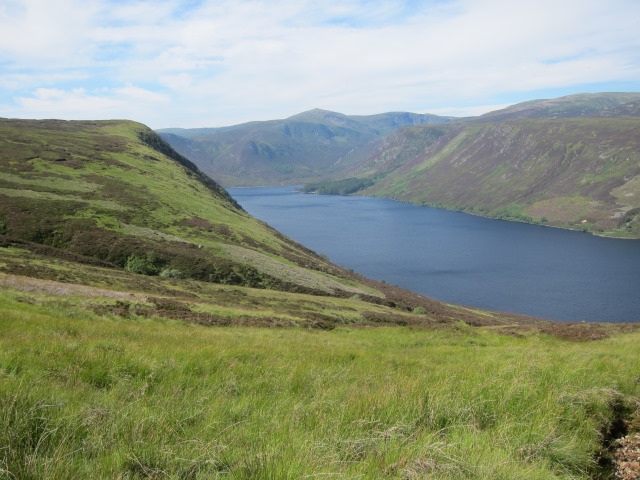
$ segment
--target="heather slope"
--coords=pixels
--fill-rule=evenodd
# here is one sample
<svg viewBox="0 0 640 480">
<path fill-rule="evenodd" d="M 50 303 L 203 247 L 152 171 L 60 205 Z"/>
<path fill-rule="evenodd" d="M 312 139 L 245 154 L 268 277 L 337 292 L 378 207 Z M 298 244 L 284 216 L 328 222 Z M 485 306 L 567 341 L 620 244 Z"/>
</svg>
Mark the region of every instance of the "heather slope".
<svg viewBox="0 0 640 480">
<path fill-rule="evenodd" d="M 375 184 L 365 192 L 412 202 L 442 206 L 507 219 L 543 222 L 553 225 L 621 236 L 640 237 L 639 209 L 640 205 L 640 136 L 640 120 L 629 119 L 599 119 L 521 120 L 451 127 L 440 139 Z M 427 137 L 432 133 L 426 128 L 421 137 Z"/>
<path fill-rule="evenodd" d="M 478 117 L 470 118 L 445 125 L 420 125 L 402 128 L 372 144 L 369 157 L 345 168 L 332 180 L 309 185 L 307 190 L 322 193 L 344 193 L 346 186 L 355 186 L 348 191 L 465 211 L 491 217 L 540 223 L 566 228 L 580 229 L 600 234 L 636 238 L 640 237 L 640 120 L 638 116 L 639 93 L 605 93 L 574 95 L 555 99 L 526 102 Z"/>
<path fill-rule="evenodd" d="M 121 121 L 102 122 L 18 121 L 3 120 L 0 124 L 3 141 L 0 147 L 0 193 L 2 197 L 0 216 L 4 234 L 11 239 L 48 246 L 58 250 L 99 260 L 107 264 L 143 273 L 284 290 L 296 290 L 331 294 L 339 291 L 363 293 L 362 289 L 351 285 L 351 281 L 330 273 L 334 267 L 303 247 L 294 243 L 245 213 L 225 191 L 187 160 L 176 153 L 153 132 L 143 125 Z"/>
</svg>

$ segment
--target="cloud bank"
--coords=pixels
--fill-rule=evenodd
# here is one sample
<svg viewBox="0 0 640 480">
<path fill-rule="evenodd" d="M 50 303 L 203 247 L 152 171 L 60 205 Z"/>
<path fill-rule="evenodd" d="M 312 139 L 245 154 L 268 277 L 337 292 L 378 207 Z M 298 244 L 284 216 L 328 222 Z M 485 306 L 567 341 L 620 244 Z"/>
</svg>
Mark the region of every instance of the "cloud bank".
<svg viewBox="0 0 640 480">
<path fill-rule="evenodd" d="M 84 0 L 7 0 L 0 5 L 0 117 L 85 119 L 132 118 L 156 128 L 174 126 L 219 126 L 259 119 L 281 118 L 316 107 L 351 114 L 367 114 L 398 110 L 449 115 L 476 114 L 519 101 L 587 91 L 640 90 L 640 37 L 637 33 L 640 3 L 635 0 L 525 0 L 517 2 L 502 0 L 400 1 L 329 0 L 321 2 L 302 0 L 172 0 L 160 1 Z"/>
</svg>

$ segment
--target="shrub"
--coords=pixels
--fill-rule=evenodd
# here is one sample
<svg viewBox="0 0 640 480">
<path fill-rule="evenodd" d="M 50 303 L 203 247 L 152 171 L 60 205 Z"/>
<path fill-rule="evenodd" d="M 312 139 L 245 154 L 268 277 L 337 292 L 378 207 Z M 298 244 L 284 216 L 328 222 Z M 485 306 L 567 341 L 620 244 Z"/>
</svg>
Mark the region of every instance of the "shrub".
<svg viewBox="0 0 640 480">
<path fill-rule="evenodd" d="M 127 258 L 125 265 L 125 269 L 132 272 L 147 275 L 157 275 L 160 271 L 161 265 L 159 265 L 160 261 L 153 252 L 148 252 L 145 256 L 131 255 Z"/>
<path fill-rule="evenodd" d="M 158 274 L 162 277 L 169 278 L 174 278 L 178 279 L 183 278 L 182 274 L 179 270 L 175 269 L 165 268 Z"/>
</svg>

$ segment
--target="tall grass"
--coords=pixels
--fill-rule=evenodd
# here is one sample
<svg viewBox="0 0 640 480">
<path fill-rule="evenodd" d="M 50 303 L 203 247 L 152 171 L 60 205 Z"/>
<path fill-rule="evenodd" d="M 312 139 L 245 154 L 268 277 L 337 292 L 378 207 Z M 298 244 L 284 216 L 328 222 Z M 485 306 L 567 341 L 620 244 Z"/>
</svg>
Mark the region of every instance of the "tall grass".
<svg viewBox="0 0 640 480">
<path fill-rule="evenodd" d="M 102 317 L 64 306 L 47 308 L 6 298 L 0 307 L 0 478 L 215 478 L 248 479 L 310 478 L 567 479 L 593 478 L 603 472 L 597 461 L 602 436 L 625 402 L 638 398 L 638 333 L 590 343 L 569 343 L 538 335 L 511 337 L 461 325 L 434 330 L 400 328 L 338 329 L 329 332 L 296 329 L 209 328 L 159 320 L 130 320 Z"/>
</svg>

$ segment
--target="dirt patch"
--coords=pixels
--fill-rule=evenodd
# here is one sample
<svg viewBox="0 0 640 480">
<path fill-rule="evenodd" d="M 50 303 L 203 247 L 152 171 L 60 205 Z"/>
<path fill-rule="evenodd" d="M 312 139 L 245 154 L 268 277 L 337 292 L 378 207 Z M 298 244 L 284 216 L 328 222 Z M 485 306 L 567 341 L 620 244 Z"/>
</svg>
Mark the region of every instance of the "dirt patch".
<svg viewBox="0 0 640 480">
<path fill-rule="evenodd" d="M 146 301 L 146 297 L 142 295 L 115 291 L 83 285 L 72 284 L 15 275 L 6 275 L 0 273 L 0 287 L 24 292 L 45 294 L 49 295 L 67 297 L 73 296 L 93 298 L 124 298 L 142 302 Z"/>
<path fill-rule="evenodd" d="M 616 450 L 614 454 L 615 478 L 623 480 L 635 480 L 640 479 L 640 432 L 635 434 L 624 436 L 615 443 Z"/>
<path fill-rule="evenodd" d="M 595 341 L 607 338 L 615 334 L 626 333 L 631 333 L 640 330 L 640 324 L 630 324 L 626 323 L 622 324 L 584 323 L 562 323 L 542 322 L 536 326 L 538 331 L 555 336 L 564 340 L 575 341 Z"/>
</svg>

